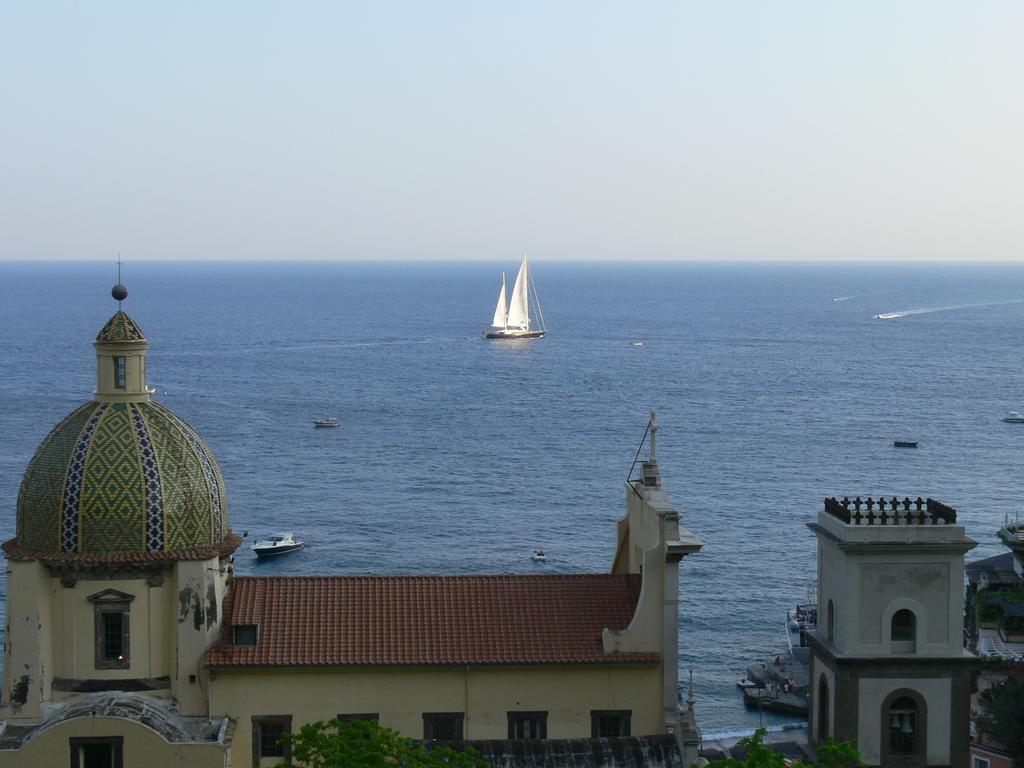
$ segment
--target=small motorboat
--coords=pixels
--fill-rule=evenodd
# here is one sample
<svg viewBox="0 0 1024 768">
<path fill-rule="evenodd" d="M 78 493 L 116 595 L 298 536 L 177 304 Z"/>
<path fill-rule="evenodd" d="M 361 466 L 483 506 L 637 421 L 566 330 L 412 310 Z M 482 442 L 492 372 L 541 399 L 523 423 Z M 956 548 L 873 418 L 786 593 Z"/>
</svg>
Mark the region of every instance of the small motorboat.
<svg viewBox="0 0 1024 768">
<path fill-rule="evenodd" d="M 639 340 L 635 340 L 630 342 L 630 345 L 634 347 L 640 347 L 644 346 L 644 342 Z"/>
<path fill-rule="evenodd" d="M 893 441 L 894 447 L 903 448 L 914 448 L 918 447 L 918 441 L 906 439 L 897 439 Z"/>
<path fill-rule="evenodd" d="M 301 540 L 295 538 L 293 533 L 288 532 L 280 535 L 258 538 L 252 546 L 252 551 L 260 558 L 274 557 L 303 548 L 304 544 Z"/>
<path fill-rule="evenodd" d="M 757 688 L 762 687 L 759 683 L 752 681 L 748 678 L 744 678 L 736 682 L 736 686 L 742 690 Z"/>
<path fill-rule="evenodd" d="M 328 428 L 339 427 L 340 423 L 337 418 L 331 417 L 328 418 L 313 420 L 313 425 L 318 428 Z"/>
<path fill-rule="evenodd" d="M 1012 423 L 1024 423 L 1024 415 L 1016 411 L 1010 411 L 1002 420 L 1003 422 Z"/>
<path fill-rule="evenodd" d="M 544 550 L 540 549 L 536 549 L 530 559 L 535 562 L 545 562 L 547 558 Z"/>
</svg>

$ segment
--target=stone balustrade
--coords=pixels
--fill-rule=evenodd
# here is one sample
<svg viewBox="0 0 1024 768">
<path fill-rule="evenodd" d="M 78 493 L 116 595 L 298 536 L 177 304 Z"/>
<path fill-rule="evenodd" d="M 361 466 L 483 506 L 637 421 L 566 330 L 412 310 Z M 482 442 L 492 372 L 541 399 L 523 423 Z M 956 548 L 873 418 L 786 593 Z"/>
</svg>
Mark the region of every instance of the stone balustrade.
<svg viewBox="0 0 1024 768">
<path fill-rule="evenodd" d="M 847 496 L 838 501 L 835 497 L 825 499 L 825 511 L 847 525 L 949 525 L 956 524 L 956 509 L 931 498 L 925 499 L 919 497 L 915 499 L 880 496 L 876 499 L 868 496 L 865 500 L 858 496 L 851 501 Z"/>
</svg>

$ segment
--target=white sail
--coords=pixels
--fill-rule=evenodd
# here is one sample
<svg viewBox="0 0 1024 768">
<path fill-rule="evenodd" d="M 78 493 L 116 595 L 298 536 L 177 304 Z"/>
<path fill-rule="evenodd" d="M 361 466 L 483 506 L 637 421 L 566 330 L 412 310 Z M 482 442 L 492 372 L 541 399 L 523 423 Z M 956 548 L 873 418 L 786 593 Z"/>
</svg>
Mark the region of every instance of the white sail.
<svg viewBox="0 0 1024 768">
<path fill-rule="evenodd" d="M 506 290 L 505 273 L 502 273 L 502 283 L 492 322 L 492 326 L 499 328 L 505 328 L 507 324 L 506 321 L 507 316 L 506 295 Z"/>
<path fill-rule="evenodd" d="M 528 263 L 525 253 L 512 293 L 508 311 L 507 322 L 508 327 L 517 327 L 523 329 L 529 329 Z"/>
</svg>

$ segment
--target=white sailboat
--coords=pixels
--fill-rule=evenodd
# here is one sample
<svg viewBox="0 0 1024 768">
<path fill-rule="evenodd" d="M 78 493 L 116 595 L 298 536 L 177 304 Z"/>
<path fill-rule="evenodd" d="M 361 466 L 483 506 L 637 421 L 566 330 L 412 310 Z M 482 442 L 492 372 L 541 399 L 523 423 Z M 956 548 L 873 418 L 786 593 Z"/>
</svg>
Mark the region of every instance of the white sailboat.
<svg viewBox="0 0 1024 768">
<path fill-rule="evenodd" d="M 529 275 L 528 260 L 525 253 L 512 291 L 511 298 L 506 305 L 506 286 L 505 273 L 502 273 L 502 283 L 492 322 L 493 331 L 485 332 L 485 337 L 489 339 L 510 339 L 539 338 L 544 336 L 546 331 L 535 286 L 533 286 L 532 304 L 536 311 L 536 316 L 540 323 L 539 328 L 531 328 L 531 292 L 532 280 Z"/>
</svg>

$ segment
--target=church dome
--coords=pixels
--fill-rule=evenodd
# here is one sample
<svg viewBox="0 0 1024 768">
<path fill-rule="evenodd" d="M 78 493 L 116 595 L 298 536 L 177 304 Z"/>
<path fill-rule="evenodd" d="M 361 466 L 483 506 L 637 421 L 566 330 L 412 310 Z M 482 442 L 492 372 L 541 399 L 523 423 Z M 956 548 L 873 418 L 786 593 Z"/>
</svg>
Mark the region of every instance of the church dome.
<svg viewBox="0 0 1024 768">
<path fill-rule="evenodd" d="M 146 340 L 135 321 L 120 309 L 97 336 L 98 382 L 95 399 L 74 410 L 50 432 L 34 455 L 23 478 L 17 502 L 17 537 L 3 546 L 9 558 L 90 562 L 202 560 L 235 550 L 240 539 L 228 529 L 226 490 L 216 458 L 195 429 L 167 408 L 149 399 L 152 391 L 145 383 Z"/>
</svg>

